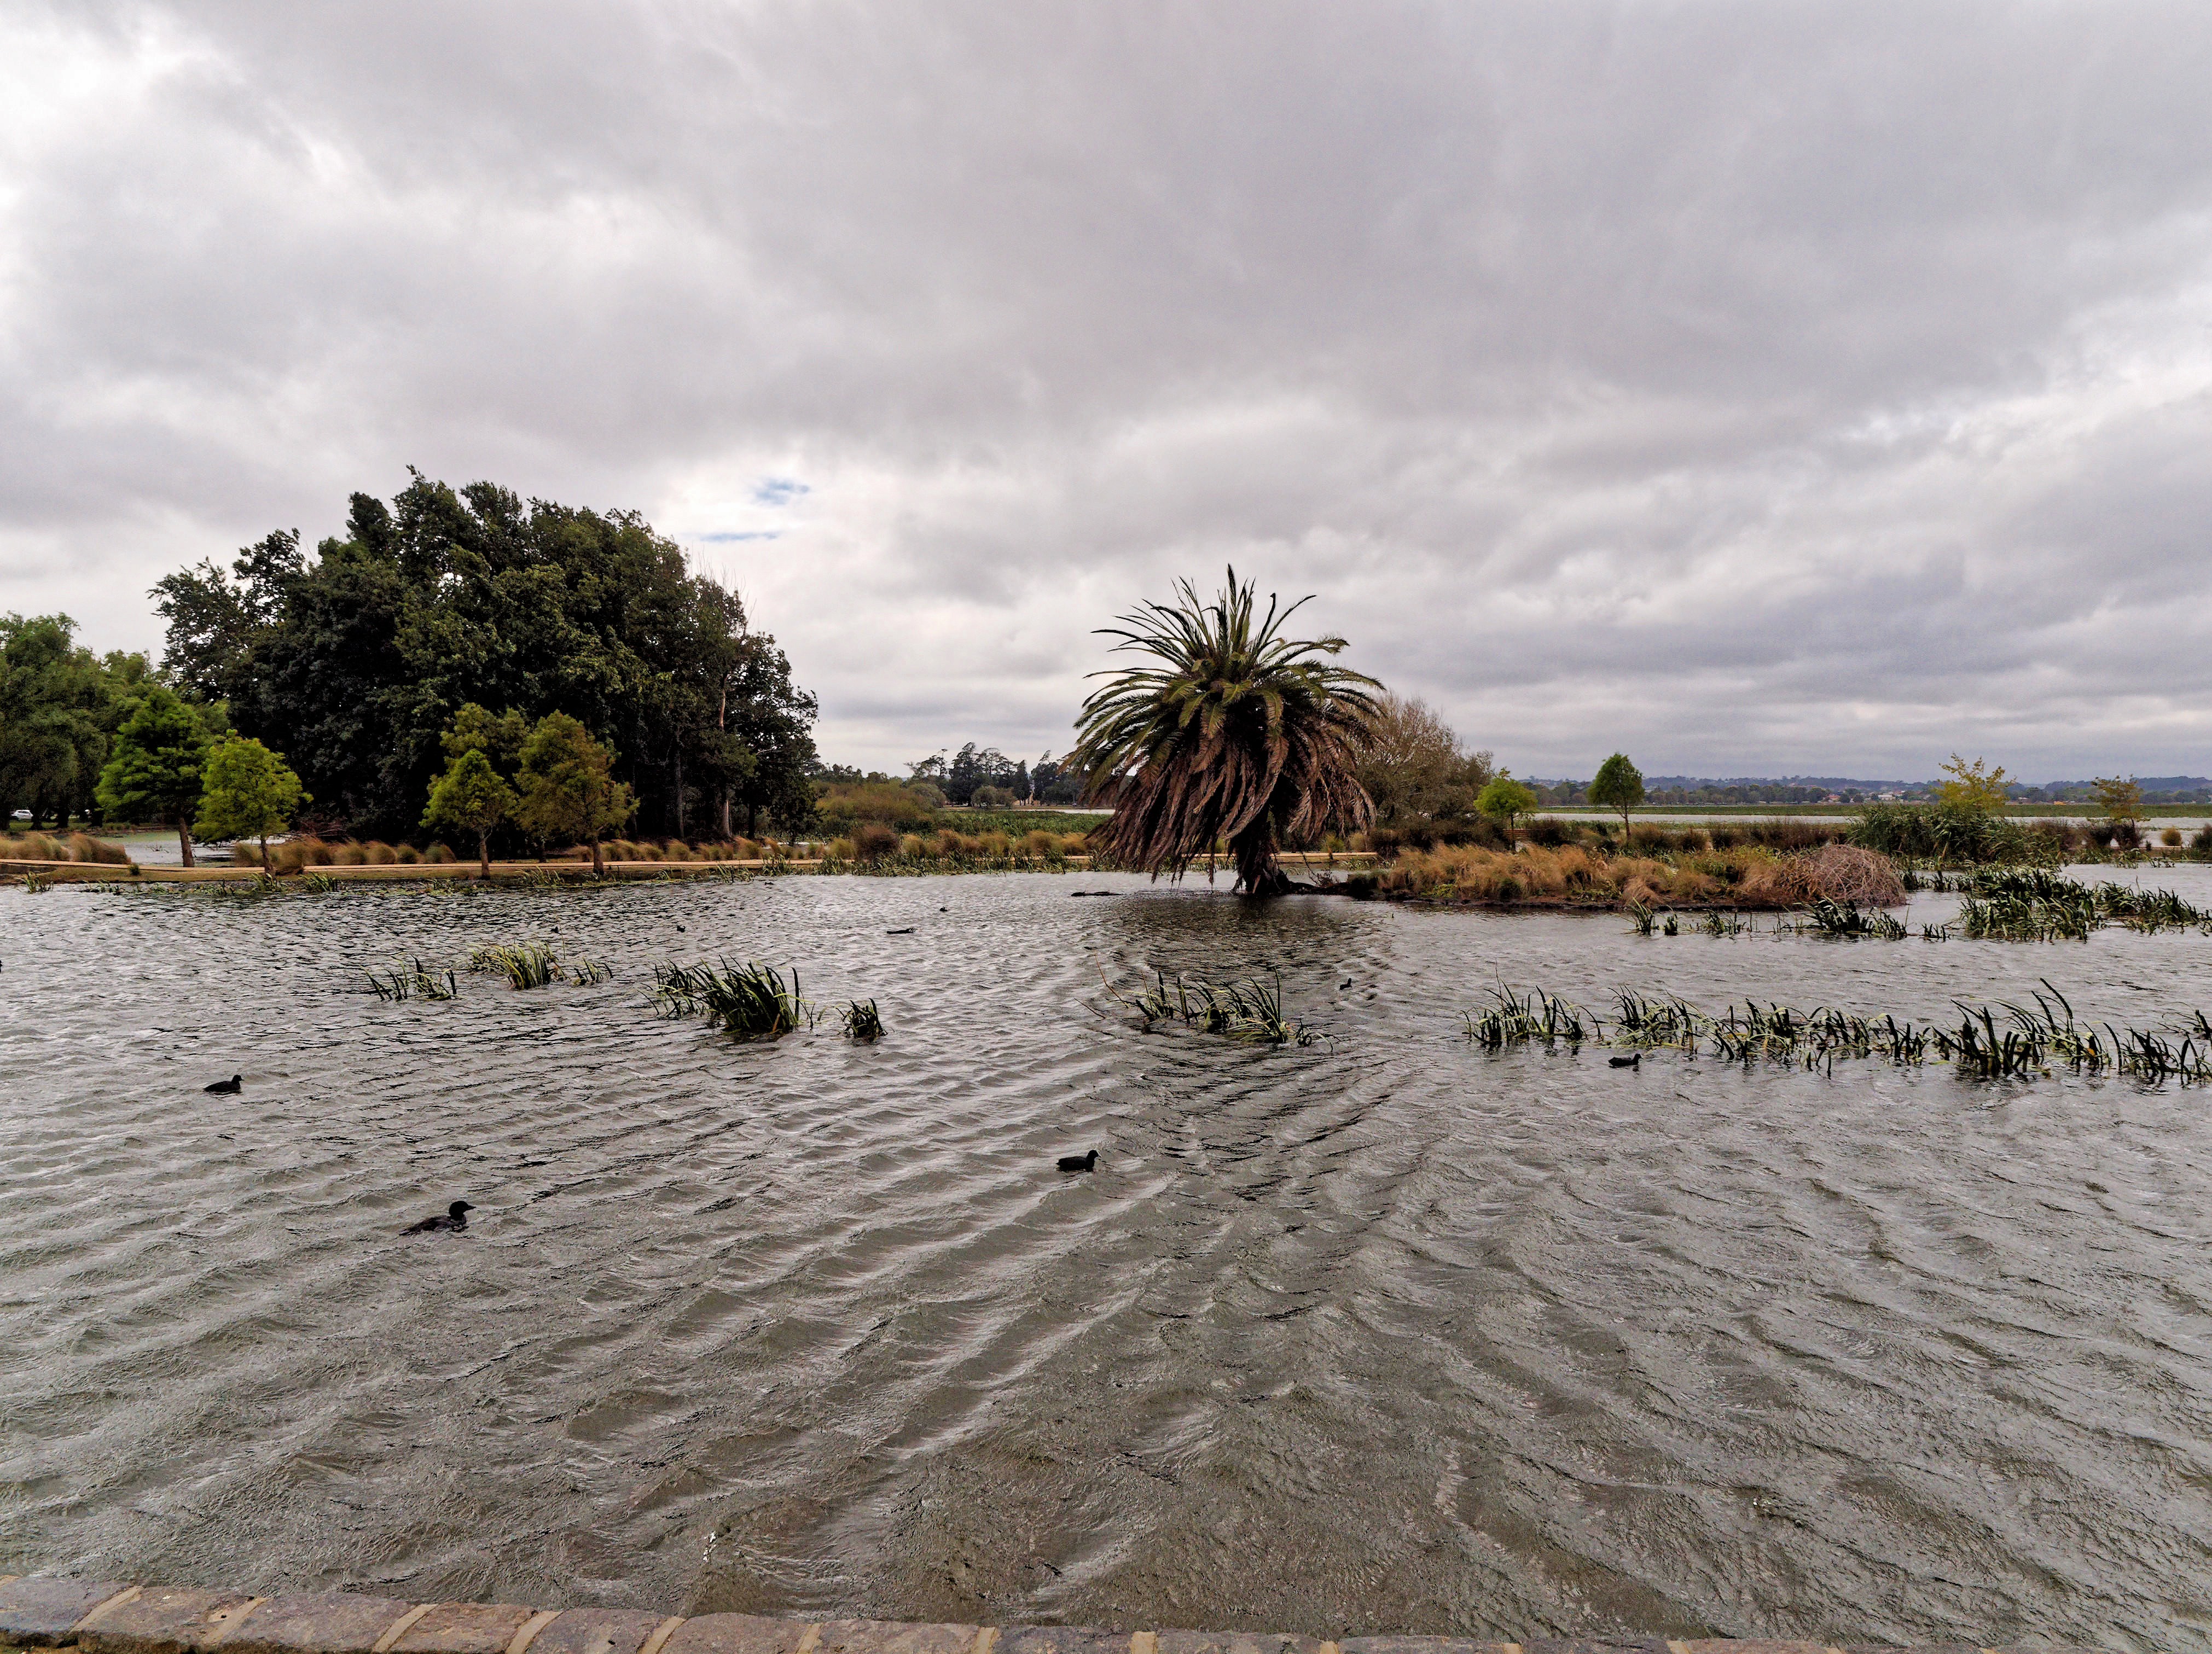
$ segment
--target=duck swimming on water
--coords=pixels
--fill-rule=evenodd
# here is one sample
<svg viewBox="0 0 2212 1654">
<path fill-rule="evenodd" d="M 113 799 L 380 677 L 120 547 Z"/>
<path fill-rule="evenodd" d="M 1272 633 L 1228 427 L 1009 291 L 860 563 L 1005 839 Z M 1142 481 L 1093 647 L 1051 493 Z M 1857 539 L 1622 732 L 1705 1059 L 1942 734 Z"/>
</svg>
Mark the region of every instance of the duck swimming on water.
<svg viewBox="0 0 2212 1654">
<path fill-rule="evenodd" d="M 466 1213 L 473 1209 L 471 1203 L 461 1199 L 450 1203 L 447 1214 L 421 1221 L 402 1232 L 410 1234 L 440 1232 L 460 1232 L 467 1228 Z"/>
<path fill-rule="evenodd" d="M 228 1080 L 220 1080 L 205 1086 L 203 1090 L 209 1094 L 237 1094 L 242 1090 L 242 1075 L 235 1074 Z"/>
<path fill-rule="evenodd" d="M 1639 1069 L 1643 1052 L 1639 1051 L 1632 1057 L 1613 1057 L 1608 1058 L 1609 1066 L 1615 1069 Z"/>
<path fill-rule="evenodd" d="M 1085 1154 L 1060 1157 L 1057 1162 L 1057 1169 L 1061 1172 L 1086 1172 L 1094 1170 L 1099 1152 L 1094 1148 Z"/>
</svg>

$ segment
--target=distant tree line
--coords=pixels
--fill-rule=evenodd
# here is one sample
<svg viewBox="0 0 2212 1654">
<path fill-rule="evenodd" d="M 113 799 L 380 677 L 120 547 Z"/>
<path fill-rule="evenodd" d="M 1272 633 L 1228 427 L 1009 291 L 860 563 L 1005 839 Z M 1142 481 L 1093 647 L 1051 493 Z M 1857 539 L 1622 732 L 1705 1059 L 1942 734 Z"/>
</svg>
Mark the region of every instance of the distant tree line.
<svg viewBox="0 0 2212 1654">
<path fill-rule="evenodd" d="M 457 490 L 418 475 L 392 502 L 353 494 L 344 536 L 324 539 L 309 559 L 294 532 L 276 530 L 240 553 L 227 573 L 211 560 L 160 580 L 153 594 L 168 627 L 164 673 L 187 700 L 224 706 L 239 732 L 283 748 L 315 804 L 307 825 L 397 839 L 418 827 L 430 790 L 452 762 L 447 737 L 464 707 L 486 709 L 532 728 L 559 713 L 611 752 L 611 784 L 625 788 L 642 833 L 686 837 L 757 833 L 763 815 L 787 832 L 812 817 L 815 699 L 793 684 L 787 658 L 770 636 L 750 630 L 737 596 L 688 568 L 683 551 L 634 512 L 600 512 L 519 497 L 487 482 Z"/>
<path fill-rule="evenodd" d="M 1024 760 L 1010 760 L 995 748 L 981 748 L 971 741 L 949 759 L 943 751 L 908 765 L 909 781 L 931 784 L 953 805 L 1002 808 L 1018 803 L 1076 804 L 1082 799 L 1082 778 L 1063 760 L 1056 760 L 1047 752 L 1032 766 Z"/>
<path fill-rule="evenodd" d="M 155 678 L 144 655 L 116 651 L 100 657 L 74 640 L 76 624 L 67 615 L 33 616 L 0 615 L 0 821 L 26 810 L 33 830 L 48 822 L 64 827 L 73 816 L 99 825 L 106 816 L 97 794 L 98 779 L 110 760 L 118 732 Z M 219 714 L 209 723 L 219 729 Z"/>
</svg>

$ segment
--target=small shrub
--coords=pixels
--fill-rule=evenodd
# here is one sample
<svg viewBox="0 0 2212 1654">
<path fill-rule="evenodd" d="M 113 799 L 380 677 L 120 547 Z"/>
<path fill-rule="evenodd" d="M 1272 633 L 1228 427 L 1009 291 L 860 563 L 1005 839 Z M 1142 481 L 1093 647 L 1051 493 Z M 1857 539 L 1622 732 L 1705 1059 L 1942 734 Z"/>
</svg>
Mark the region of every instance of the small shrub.
<svg viewBox="0 0 2212 1654">
<path fill-rule="evenodd" d="M 433 864 L 445 864 L 453 863 L 456 859 L 454 852 L 442 843 L 434 843 L 422 852 L 423 863 Z"/>
<path fill-rule="evenodd" d="M 394 865 L 399 862 L 398 854 L 392 846 L 380 841 L 372 841 L 362 848 L 364 863 L 373 865 Z"/>
<path fill-rule="evenodd" d="M 70 833 L 68 842 L 70 859 L 79 862 L 107 864 L 126 864 L 131 861 L 127 851 L 120 845 L 97 839 L 82 831 Z"/>
<path fill-rule="evenodd" d="M 893 827 L 879 821 L 864 820 L 856 825 L 850 837 L 848 855 L 852 859 L 873 863 L 898 852 L 902 837 Z"/>
<path fill-rule="evenodd" d="M 420 863 L 422 859 L 422 852 L 411 845 L 404 844 L 397 847 L 397 859 L 400 863 L 412 865 Z"/>
<path fill-rule="evenodd" d="M 2180 847 L 2183 843 L 2183 834 L 2178 827 L 2169 827 L 2162 830 L 2160 836 L 2160 843 L 2166 847 Z"/>
<path fill-rule="evenodd" d="M 910 860 L 919 860 L 927 853 L 927 847 L 925 842 L 919 835 L 907 834 L 899 840 L 899 853 L 902 857 Z"/>
<path fill-rule="evenodd" d="M 368 859 L 367 851 L 362 846 L 349 840 L 331 848 L 329 864 L 346 865 L 349 866 L 365 864 Z"/>
<path fill-rule="evenodd" d="M 1036 859 L 1059 859 L 1063 854 L 1059 836 L 1042 829 L 1035 829 L 1024 835 L 1020 845 L 1023 855 Z"/>
</svg>

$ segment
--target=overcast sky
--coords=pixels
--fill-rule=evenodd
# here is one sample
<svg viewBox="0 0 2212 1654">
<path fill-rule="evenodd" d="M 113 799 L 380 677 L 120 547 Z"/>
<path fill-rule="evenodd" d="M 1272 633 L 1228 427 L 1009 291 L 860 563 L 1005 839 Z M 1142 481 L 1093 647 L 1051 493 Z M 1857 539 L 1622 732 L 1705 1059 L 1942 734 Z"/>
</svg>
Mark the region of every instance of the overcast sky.
<svg viewBox="0 0 2212 1654">
<path fill-rule="evenodd" d="M 1109 616 L 1188 574 L 1210 590 L 1229 560 L 1352 639 L 1350 662 L 1431 703 L 1519 773 L 1585 775 L 1617 745 L 1654 772 L 1925 775 L 1955 747 L 2039 779 L 2212 768 L 2212 5 L 2174 3 L 1498 4 L 973 3 L 52 6 L 16 0 L 0 11 L 0 610 L 70 612 L 94 647 L 159 647 L 152 579 L 279 527 L 337 532 L 350 489 L 396 493 L 408 467 L 585 506 L 636 507 L 732 582 L 822 700 L 824 754 L 882 766 L 972 737 L 1024 755 L 1062 748 Z"/>
</svg>

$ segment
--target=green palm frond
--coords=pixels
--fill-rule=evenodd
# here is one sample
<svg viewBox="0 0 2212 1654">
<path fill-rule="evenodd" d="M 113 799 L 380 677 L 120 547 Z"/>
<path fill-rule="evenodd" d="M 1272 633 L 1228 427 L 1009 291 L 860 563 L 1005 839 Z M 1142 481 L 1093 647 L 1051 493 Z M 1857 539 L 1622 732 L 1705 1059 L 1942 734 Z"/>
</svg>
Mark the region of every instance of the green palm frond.
<svg viewBox="0 0 2212 1654">
<path fill-rule="evenodd" d="M 1208 603 L 1183 579 L 1172 603 L 1147 603 L 1100 633 L 1121 639 L 1114 648 L 1156 661 L 1093 675 L 1111 680 L 1085 700 L 1073 764 L 1085 774 L 1089 798 L 1114 804 L 1113 820 L 1092 836 L 1102 850 L 1126 866 L 1177 875 L 1224 841 L 1245 888 L 1259 892 L 1278 888 L 1277 857 L 1285 839 L 1312 839 L 1327 830 L 1359 831 L 1370 822 L 1373 807 L 1355 774 L 1377 714 L 1375 679 L 1326 662 L 1347 646 L 1343 638 L 1291 639 L 1287 623 L 1310 597 L 1284 606 L 1272 595 L 1264 617 L 1257 615 L 1255 584 L 1239 581 L 1231 566 L 1225 590 Z"/>
</svg>

